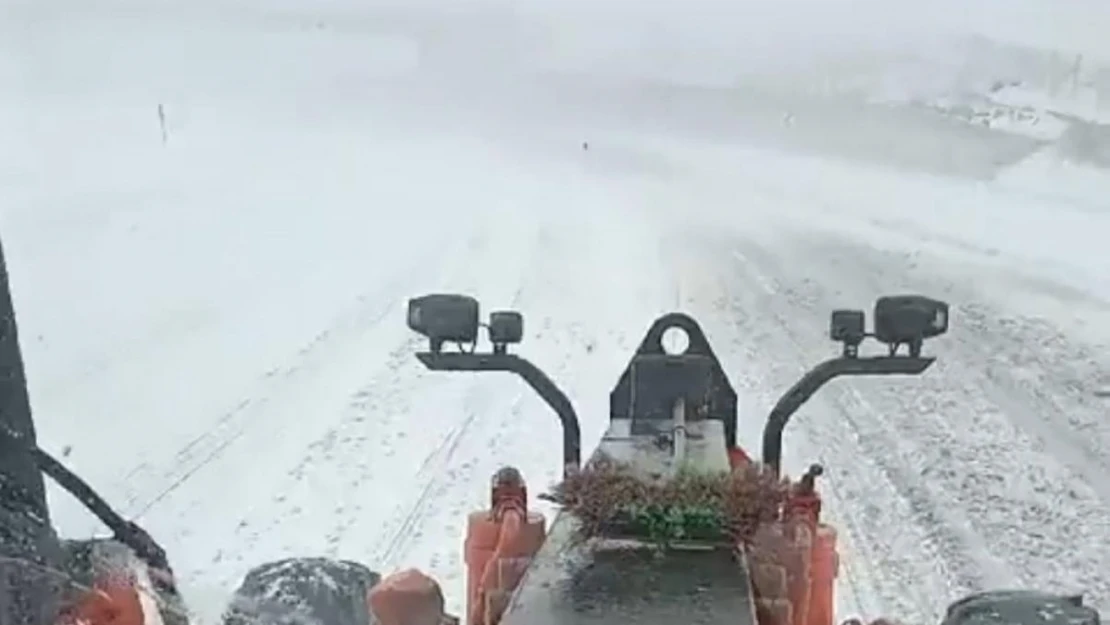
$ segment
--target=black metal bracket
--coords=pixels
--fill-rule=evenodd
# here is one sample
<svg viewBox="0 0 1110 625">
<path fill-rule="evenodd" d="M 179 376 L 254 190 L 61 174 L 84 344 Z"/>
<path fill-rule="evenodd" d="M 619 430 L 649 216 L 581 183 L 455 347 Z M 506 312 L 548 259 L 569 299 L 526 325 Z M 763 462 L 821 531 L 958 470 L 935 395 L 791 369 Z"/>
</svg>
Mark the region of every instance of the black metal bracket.
<svg viewBox="0 0 1110 625">
<path fill-rule="evenodd" d="M 116 511 L 83 479 L 46 451 L 37 446 L 18 439 L 5 429 L 0 428 L 0 439 L 17 445 L 30 454 L 39 470 L 76 499 L 112 532 L 115 539 L 132 549 L 137 556 L 153 568 L 171 571 L 165 550 L 158 544 L 148 532 L 136 523 L 126 519 Z"/>
<path fill-rule="evenodd" d="M 115 539 L 131 548 L 134 553 L 152 568 L 167 571 L 172 571 L 165 551 L 146 530 L 133 521 L 126 520 L 108 504 L 90 485 L 52 456 L 40 448 L 34 446 L 31 450 L 40 469 L 55 482 L 74 497 L 111 530 Z"/>
<path fill-rule="evenodd" d="M 579 421 L 574 407 L 564 392 L 541 370 L 525 358 L 513 354 L 501 353 L 466 353 L 420 352 L 415 356 L 427 369 L 435 371 L 508 372 L 519 376 L 555 411 L 562 425 L 563 433 L 563 472 L 564 478 L 571 469 L 579 469 L 581 461 L 581 437 Z"/>
<path fill-rule="evenodd" d="M 927 370 L 935 361 L 935 357 L 905 356 L 859 357 L 843 356 L 824 361 L 809 371 L 780 398 L 770 413 L 763 434 L 763 463 L 778 475 L 781 470 L 782 442 L 783 431 L 791 416 L 823 386 L 834 378 L 844 376 L 893 375 L 918 375 Z"/>
<path fill-rule="evenodd" d="M 705 407 L 705 418 L 722 421 L 724 428 L 727 447 L 734 447 L 737 443 L 737 395 L 701 326 L 690 315 L 675 312 L 663 315 L 652 323 L 610 394 L 610 419 L 631 419 L 635 430 L 637 422 L 660 418 L 669 422 L 671 418 L 670 406 L 675 398 L 682 396 Z M 662 346 L 663 333 L 672 328 L 678 328 L 687 335 L 688 345 L 683 354 L 669 355 Z M 658 408 L 665 405 L 661 414 Z"/>
</svg>

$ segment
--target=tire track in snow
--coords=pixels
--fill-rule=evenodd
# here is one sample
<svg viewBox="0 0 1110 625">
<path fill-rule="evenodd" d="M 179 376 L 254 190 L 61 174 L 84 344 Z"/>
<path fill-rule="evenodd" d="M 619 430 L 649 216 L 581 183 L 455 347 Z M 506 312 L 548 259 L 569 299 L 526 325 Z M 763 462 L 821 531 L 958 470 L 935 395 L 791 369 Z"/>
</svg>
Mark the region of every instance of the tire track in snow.
<svg viewBox="0 0 1110 625">
<path fill-rule="evenodd" d="M 479 411 L 470 411 L 462 420 L 457 409 L 463 390 L 476 382 L 474 377 L 426 371 L 413 356 L 425 346 L 425 340 L 406 329 L 401 313 L 391 320 L 397 328 L 377 331 L 406 338 L 396 342 L 374 375 L 351 389 L 345 408 L 331 426 L 305 446 L 305 452 L 277 483 L 266 504 L 249 507 L 226 544 L 236 552 L 233 569 L 237 576 L 255 562 L 292 553 L 322 554 L 359 560 L 382 570 L 415 540 L 425 519 L 439 511 L 441 493 L 459 490 L 460 482 L 451 477 L 467 459 L 457 455 L 475 425 L 488 418 Z M 437 278 L 425 281 L 426 290 L 411 276 L 405 277 L 406 298 L 427 290 L 472 292 L 480 296 L 490 280 L 504 281 L 505 274 L 496 270 L 509 258 L 520 260 L 530 245 L 527 235 L 518 240 L 519 248 L 495 245 L 492 235 L 478 224 L 469 236 L 441 256 L 453 260 Z M 466 501 L 476 501 L 471 492 L 466 491 Z M 444 544 L 440 536 L 433 536 L 435 544 Z M 526 269 L 527 261 L 515 266 Z"/>
<path fill-rule="evenodd" d="M 547 406 L 512 376 L 488 376 L 427 372 L 412 358 L 422 342 L 414 336 L 397 344 L 375 376 L 356 391 L 340 419 L 311 443 L 265 504 L 249 508 L 225 546 L 234 557 L 233 572 L 238 575 L 251 563 L 292 553 L 324 553 L 361 560 L 386 573 L 393 566 L 421 566 L 439 578 L 454 610 L 462 606 L 463 594 L 461 542 L 468 512 L 486 504 L 489 476 L 503 463 L 520 466 L 535 493 L 544 490 L 559 472 L 558 424 Z M 579 405 L 583 388 L 601 404 L 636 342 L 625 340 L 624 314 L 637 310 L 632 331 L 638 337 L 652 317 L 651 298 L 674 293 L 656 274 L 612 290 L 612 275 L 637 276 L 644 270 L 643 253 L 655 260 L 656 249 L 641 250 L 639 243 L 614 258 L 613 219 L 589 210 L 580 215 L 546 216 L 537 224 L 532 213 L 518 212 L 501 217 L 526 220 L 515 225 L 513 238 L 479 228 L 457 253 L 442 255 L 452 260 L 451 270 L 430 290 L 468 292 L 493 308 L 514 307 L 525 311 L 527 339 L 520 349 L 564 385 Z M 601 423 L 605 414 L 591 408 L 583 423 L 583 444 L 589 449 L 592 425 Z M 620 346 L 617 356 L 597 350 L 608 342 Z M 581 309 L 567 309 L 567 299 L 588 299 Z"/>
<path fill-rule="evenodd" d="M 837 381 L 822 390 L 834 400 L 863 450 L 884 472 L 909 504 L 914 517 L 925 527 L 941 553 L 954 583 L 952 590 L 961 593 L 977 589 L 1007 584 L 1013 577 L 982 545 L 983 538 L 968 530 L 969 520 L 958 510 L 946 505 L 942 496 L 925 488 L 915 470 L 897 459 L 912 457 L 916 451 L 904 428 L 894 428 L 885 413 L 914 414 L 921 411 L 913 403 L 923 395 L 923 388 L 915 387 L 924 377 L 902 381 L 890 378 L 867 381 L 859 385 L 853 383 L 861 380 Z M 745 249 L 748 255 L 737 258 L 750 271 L 770 273 L 763 278 L 771 283 L 774 294 L 772 300 L 792 309 L 792 314 L 775 313 L 786 334 L 790 335 L 799 355 L 808 353 L 796 337 L 798 320 L 824 320 L 835 306 L 849 304 L 828 292 L 834 276 L 823 275 L 829 281 L 793 274 L 783 266 L 782 257 L 772 255 L 758 246 L 748 245 Z M 806 267 L 808 276 L 821 275 L 812 269 L 817 259 L 806 262 L 795 256 L 789 260 L 793 267 Z M 825 343 L 828 355 L 835 355 L 836 345 L 830 341 Z M 936 434 L 918 429 L 923 438 L 936 440 Z M 857 276 L 865 280 L 871 276 L 863 272 L 848 271 L 848 275 Z M 877 387 L 864 394 L 857 388 L 864 385 Z M 885 400 L 881 410 L 871 398 Z M 894 391 L 898 386 L 906 387 L 906 395 Z M 860 299 L 860 305 L 865 305 L 875 298 Z M 960 444 L 951 437 L 944 442 L 953 445 Z M 847 287 L 862 296 L 862 289 Z M 924 375 L 937 375 L 936 368 Z"/>
<path fill-rule="evenodd" d="M 926 620 L 943 607 L 935 598 L 954 594 L 951 563 L 944 563 L 945 543 L 959 540 L 936 532 L 936 523 L 920 513 L 929 506 L 910 486 L 906 475 L 886 459 L 887 451 L 869 440 L 852 421 L 831 385 L 815 396 L 797 416 L 786 437 L 786 463 L 820 461 L 827 469 L 825 495 L 833 494 L 828 486 L 834 483 L 842 498 L 830 497 L 829 507 L 844 521 L 841 526 L 846 544 L 847 577 L 857 592 L 874 600 L 858 607 L 874 614 L 891 611 L 901 617 Z M 832 343 L 807 343 L 800 338 L 800 323 L 820 336 L 829 310 L 825 310 L 811 322 L 785 298 L 783 277 L 774 266 L 759 265 L 748 259 L 756 244 L 726 239 L 708 243 L 702 238 L 699 245 L 703 251 L 694 267 L 714 266 L 720 294 L 714 301 L 717 314 L 729 320 L 733 346 L 745 362 L 740 368 L 747 375 L 734 376 L 743 395 L 760 397 L 760 404 L 766 408 L 807 369 L 836 352 Z M 723 350 L 726 360 L 738 355 L 736 351 Z M 852 562 L 852 551 L 863 557 L 864 562 Z M 875 534 L 888 527 L 899 528 L 893 533 Z M 964 582 L 974 578 L 975 572 L 966 572 Z M 734 256 L 741 248 L 745 256 Z"/>
<path fill-rule="evenodd" d="M 388 353 L 380 373 L 351 395 L 346 409 L 337 424 L 306 445 L 304 455 L 289 468 L 270 497 L 265 518 L 259 523 L 254 517 L 258 510 L 251 510 L 238 524 L 236 546 L 247 552 L 263 549 L 272 536 L 282 534 L 282 527 L 291 522 L 302 524 L 316 534 L 310 543 L 312 551 L 322 551 L 332 556 L 339 556 L 343 539 L 370 502 L 364 501 L 363 494 L 375 489 L 375 481 L 397 468 L 388 465 L 409 450 L 404 446 L 403 433 L 412 426 L 403 396 L 415 387 L 408 377 L 410 356 L 424 344 L 418 337 L 410 337 L 397 345 Z M 283 550 L 301 551 L 296 539 L 283 543 Z M 321 500 L 321 493 L 336 495 L 335 500 Z M 321 514 L 322 519 L 307 518 L 311 513 Z"/>
<path fill-rule="evenodd" d="M 921 473 L 921 482 L 965 516 L 990 552 L 1004 561 L 1018 582 L 1047 590 L 1086 591 L 1095 606 L 1110 601 L 1110 581 L 1102 571 L 1109 555 L 1104 537 L 1110 533 L 1110 500 L 1105 479 L 1110 453 L 1110 430 L 1104 401 L 1097 398 L 1097 382 L 1110 365 L 1099 353 L 1106 349 L 1105 302 L 1068 284 L 1057 282 L 1018 258 L 995 257 L 1000 253 L 925 232 L 907 221 L 892 229 L 889 222 L 860 215 L 858 207 L 827 202 L 818 189 L 800 192 L 764 184 L 758 188 L 773 207 L 786 206 L 807 216 L 787 225 L 796 238 L 789 243 L 799 280 L 821 276 L 824 284 L 849 287 L 854 296 L 836 304 L 864 307 L 878 295 L 901 291 L 922 292 L 947 299 L 954 305 L 955 327 L 937 343 L 938 364 L 918 382 L 923 388 L 909 413 L 894 408 L 887 417 L 898 436 L 908 441 L 936 440 L 902 456 Z M 894 406 L 892 388 L 880 387 L 866 393 L 872 405 Z M 874 237 L 854 221 L 860 219 L 883 231 Z M 817 227 L 836 233 L 833 237 L 815 232 Z M 797 225 L 812 216 L 805 228 Z"/>
<path fill-rule="evenodd" d="M 397 309 L 398 298 L 411 280 L 411 274 L 422 268 L 416 264 L 407 271 L 401 271 L 387 284 L 359 295 L 353 308 L 337 318 L 298 350 L 289 363 L 269 370 L 259 381 L 258 386 L 218 419 L 212 426 L 180 448 L 163 470 L 148 466 L 141 466 L 128 473 L 123 482 L 131 484 L 152 483 L 157 485 L 141 486 L 127 497 L 124 506 L 135 510 L 131 517 L 140 517 L 169 496 L 182 484 L 223 454 L 229 446 L 253 429 L 254 420 L 261 417 L 276 396 L 295 383 L 297 378 L 324 365 L 335 350 L 340 349 L 355 335 L 378 325 Z"/>
<path fill-rule="evenodd" d="M 442 496 L 464 484 L 467 502 L 481 488 L 483 482 L 463 478 L 471 476 L 468 470 L 475 460 L 471 457 L 459 458 L 462 466 L 456 466 L 455 461 L 459 451 L 467 449 L 497 449 L 491 444 L 474 447 L 464 445 L 476 430 L 475 426 L 484 424 L 494 415 L 503 414 L 499 410 L 491 409 L 489 397 L 482 395 L 490 390 L 476 385 L 468 390 L 466 399 L 460 407 L 465 417 L 448 431 L 422 461 L 420 469 L 416 472 L 418 489 L 415 499 L 397 508 L 375 546 L 373 561 L 390 568 L 407 564 L 402 559 L 409 545 L 425 536 L 419 527 L 428 515 L 437 512 L 435 504 L 442 504 Z M 461 518 L 464 511 L 455 509 L 454 513 Z M 479 508 L 481 500 L 474 499 L 474 506 Z M 514 403 L 519 403 L 521 395 L 517 393 Z"/>
<path fill-rule="evenodd" d="M 508 449 L 514 430 L 510 422 L 537 416 L 523 417 L 521 413 L 524 391 L 515 387 L 517 380 L 502 379 L 500 384 L 476 384 L 470 387 L 460 405 L 456 407 L 465 417 L 461 424 L 446 435 L 437 449 L 428 456 L 416 499 L 400 508 L 388 525 L 389 529 L 378 544 L 375 561 L 388 570 L 405 566 L 425 566 L 434 573 L 454 600 L 462 598 L 449 587 L 461 577 L 461 547 L 468 512 L 482 508 L 487 504 L 489 479 L 496 467 L 490 468 L 484 475 L 481 469 L 510 462 L 501 452 Z M 474 449 L 490 452 L 486 457 L 474 455 Z M 443 551 L 446 545 L 460 545 L 447 553 Z M 452 540 L 446 541 L 439 535 L 441 530 Z"/>
<path fill-rule="evenodd" d="M 1110 533 L 1110 500 L 1104 480 L 1107 468 L 1108 425 L 1096 399 L 1084 394 L 1076 376 L 1097 369 L 1091 352 L 1060 333 L 1044 320 L 1030 320 L 984 300 L 989 296 L 943 278 L 934 269 L 945 266 L 916 256 L 850 247 L 842 243 L 807 241 L 802 246 L 827 260 L 851 258 L 869 279 L 947 297 L 956 306 L 954 327 L 936 350 L 948 393 L 960 391 L 964 396 L 947 406 L 927 401 L 918 412 L 925 418 L 905 424 L 907 428 L 944 424 L 952 441 L 942 448 L 958 451 L 962 440 L 989 442 L 979 452 L 946 456 L 927 476 L 964 508 L 991 550 L 1009 562 L 1022 583 L 1068 591 L 1087 590 L 1096 605 L 1110 599 L 1110 585 L 1102 572 L 1110 550 L 1102 538 Z M 965 429 L 952 427 L 950 414 L 977 414 Z M 941 391 L 932 389 L 943 380 L 930 378 L 928 398 Z M 1072 549 L 1074 544 L 1087 544 L 1083 550 Z"/>
<path fill-rule="evenodd" d="M 351 521 L 374 516 L 363 512 L 376 478 L 398 472 L 395 458 L 384 466 L 365 456 L 365 446 L 395 440 L 396 433 L 410 430 L 413 424 L 398 420 L 405 415 L 385 409 L 381 424 L 363 408 L 385 389 L 396 391 L 387 400 L 411 392 L 414 373 L 418 379 L 423 372 L 411 364 L 418 343 L 403 325 L 403 304 L 415 282 L 437 283 L 443 280 L 442 258 L 467 258 L 454 252 L 467 248 L 474 238 L 462 236 L 443 249 L 443 256 L 421 254 L 418 262 L 393 274 L 394 278 L 376 291 L 382 298 L 363 297 L 364 302 L 344 315 L 298 356 L 284 374 L 262 383 L 267 393 L 205 436 L 182 455 L 190 463 L 177 468 L 189 476 L 152 511 L 148 523 L 167 528 L 164 536 L 184 582 L 229 592 L 252 564 L 293 554 L 338 554 L 366 561 L 367 554 L 347 530 Z M 234 511 L 239 515 L 195 518 L 196 507 Z M 207 551 L 188 550 L 184 547 L 200 539 Z M 394 349 L 383 356 L 378 351 L 393 342 Z M 388 449 L 381 456 L 389 461 Z"/>
<path fill-rule="evenodd" d="M 1099 561 L 1105 562 L 1106 507 L 1092 491 L 1103 486 L 1082 476 L 1098 470 L 1065 468 L 1083 456 L 1081 447 L 1068 453 L 1054 430 L 1083 432 L 1070 438 L 1088 441 L 1086 453 L 1098 455 L 1106 425 L 1091 397 L 1069 411 L 1065 397 L 1078 404 L 1073 375 L 1094 366 L 1075 366 L 1075 360 L 1045 356 L 1061 352 L 1059 330 L 1033 335 L 1016 333 L 1026 322 L 1005 313 L 1016 305 L 1008 290 L 1030 289 L 1004 266 L 989 268 L 977 263 L 932 259 L 921 252 L 913 230 L 873 241 L 853 218 L 861 217 L 856 207 L 831 206 L 818 195 L 747 180 L 757 192 L 744 213 L 715 214 L 720 199 L 705 197 L 711 231 L 745 223 L 746 232 L 736 238 L 760 241 L 743 249 L 761 273 L 783 278 L 793 301 L 782 308 L 793 325 L 795 310 L 812 318 L 816 337 L 832 307 L 868 307 L 878 295 L 907 291 L 922 292 L 952 301 L 956 321 L 948 336 L 934 342 L 939 361 L 926 375 L 906 382 L 914 401 L 899 396 L 898 381 L 858 379 L 833 383 L 806 406 L 791 429 L 809 430 L 812 449 L 821 429 L 839 431 L 846 449 L 861 449 L 854 439 L 872 444 L 877 456 L 907 477 L 912 496 L 932 499 L 941 512 L 967 521 L 948 528 L 972 541 L 972 552 L 990 554 L 987 559 L 973 558 L 975 569 L 949 591 L 946 570 L 969 556 L 950 539 L 948 552 L 957 549 L 955 563 L 930 540 L 916 545 L 896 536 L 907 553 L 929 559 L 933 573 L 907 574 L 922 565 L 893 553 L 883 543 L 891 532 L 875 519 L 913 526 L 911 513 L 870 518 L 858 501 L 838 501 L 829 507 L 849 510 L 855 522 L 842 525 L 850 534 L 846 561 L 857 570 L 851 551 L 865 551 L 863 581 L 877 588 L 878 604 L 866 611 L 911 619 L 915 602 L 922 620 L 933 618 L 963 586 L 1006 580 L 1052 590 L 1089 590 L 1096 605 L 1108 596 Z M 853 460 L 852 476 L 830 471 L 827 492 L 849 490 L 849 500 L 868 494 L 890 506 L 903 505 L 880 484 L 888 478 L 872 473 L 873 459 Z M 976 327 L 974 318 L 964 319 L 961 304 L 982 301 L 981 285 L 996 288 L 1003 297 L 983 319 L 1011 319 L 1010 331 Z M 832 395 L 857 425 L 854 434 L 820 412 Z M 1016 377 L 1003 364 L 1016 358 L 1030 363 L 1035 375 Z M 1064 416 L 1039 424 L 1022 421 L 1045 414 Z M 813 229 L 822 227 L 839 235 L 837 244 Z M 904 589 L 881 578 L 885 573 L 900 576 Z M 874 538 L 849 529 L 858 524 L 869 528 Z M 760 305 L 759 297 L 743 294 L 755 311 Z M 1055 298 L 1059 288 L 1041 293 L 1041 300 Z M 1051 399 L 1029 397 L 1037 387 Z M 1100 307 L 1091 304 L 1087 310 L 1093 321 Z M 990 362 L 990 353 L 1005 354 L 1001 362 Z M 836 386 L 862 389 L 857 397 Z M 911 536 L 923 529 L 910 527 L 899 532 Z M 759 219 L 776 225 L 761 231 Z M 875 244 L 898 252 L 877 253 Z M 1009 380 L 1010 390 L 990 375 Z M 788 210 L 794 221 L 780 219 Z M 1071 354 L 1083 354 L 1073 343 Z M 747 282 L 758 290 L 759 279 Z"/>
<path fill-rule="evenodd" d="M 558 473 L 560 453 L 558 432 L 559 426 L 549 407 L 518 379 L 505 375 L 470 378 L 460 401 L 445 405 L 445 409 L 465 415 L 463 425 L 444 438 L 437 453 L 430 455 L 433 464 L 420 486 L 420 495 L 394 516 L 388 539 L 379 544 L 377 561 L 388 569 L 403 566 L 420 566 L 433 574 L 443 586 L 451 609 L 461 611 L 465 597 L 465 578 L 461 544 L 464 537 L 468 513 L 487 506 L 489 479 L 498 468 L 509 464 L 522 470 L 533 494 L 545 491 Z M 534 360 L 560 383 L 578 350 L 573 350 L 559 363 Z M 541 319 L 539 334 L 552 327 L 549 319 Z M 531 505 L 550 514 L 550 509 L 533 498 Z M 543 446 L 542 452 L 536 449 L 537 443 Z"/>
<path fill-rule="evenodd" d="M 412 400 L 416 414 L 435 409 L 450 427 L 426 456 L 412 483 L 416 495 L 403 498 L 383 521 L 382 530 L 370 548 L 373 564 L 385 572 L 401 567 L 417 566 L 435 576 L 445 591 L 449 611 L 459 613 L 464 603 L 462 546 L 468 512 L 483 506 L 488 496 L 488 480 L 494 469 L 483 475 L 478 471 L 492 463 L 502 464 L 507 461 L 502 455 L 505 437 L 511 430 L 511 415 L 518 415 L 525 391 L 518 386 L 523 383 L 509 374 L 426 372 L 430 379 L 451 388 L 449 392 L 413 393 Z M 488 309 L 518 309 L 523 285 L 540 260 L 543 232 L 533 222 L 518 231 L 512 247 L 490 246 L 491 241 L 481 237 L 473 248 L 484 257 L 482 262 L 468 266 L 448 281 L 456 287 L 447 290 L 473 294 Z M 516 260 L 510 280 L 506 280 L 502 256 Z M 509 295 L 508 301 L 497 300 L 497 293 Z M 460 545 L 448 551 L 444 545 Z M 423 408 L 435 404 L 438 408 Z"/>
<path fill-rule="evenodd" d="M 510 301 L 495 303 L 520 310 L 525 314 L 525 341 L 514 350 L 534 361 L 565 390 L 580 412 L 583 454 L 588 454 L 607 419 L 606 397 L 637 342 L 627 340 L 626 331 L 638 338 L 653 316 L 652 304 L 674 297 L 665 270 L 653 274 L 645 260 L 658 262 L 658 250 L 640 239 L 614 238 L 614 233 L 630 234 L 629 216 L 607 212 L 620 206 L 607 204 L 605 209 L 578 212 L 564 211 L 543 215 L 533 235 L 525 239 L 526 255 Z M 483 508 L 487 503 L 489 478 L 500 466 L 513 465 L 522 471 L 533 495 L 546 491 L 561 475 L 560 427 L 550 410 L 523 382 L 511 376 L 461 376 L 467 390 L 448 410 L 458 410 L 472 424 L 453 442 L 455 452 L 450 460 L 440 458 L 443 470 L 421 490 L 430 496 L 417 500 L 418 513 L 406 515 L 397 543 L 390 541 L 384 565 L 423 567 L 440 580 L 451 609 L 461 613 L 466 595 L 462 545 L 468 512 Z M 550 522 L 554 508 L 532 497 L 533 508 L 545 513 Z M 612 288 L 614 276 L 621 281 L 620 288 Z M 630 310 L 635 323 L 627 328 Z M 582 306 L 572 306 L 580 298 Z"/>
</svg>

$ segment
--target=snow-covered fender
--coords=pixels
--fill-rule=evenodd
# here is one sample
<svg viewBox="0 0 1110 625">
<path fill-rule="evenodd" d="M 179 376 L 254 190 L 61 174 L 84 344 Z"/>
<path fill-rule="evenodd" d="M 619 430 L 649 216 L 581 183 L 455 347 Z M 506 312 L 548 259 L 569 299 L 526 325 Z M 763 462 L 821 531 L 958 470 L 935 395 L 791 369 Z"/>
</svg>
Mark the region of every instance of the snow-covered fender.
<svg viewBox="0 0 1110 625">
<path fill-rule="evenodd" d="M 154 570 L 128 546 L 114 539 L 98 538 L 94 539 L 61 541 L 65 563 L 62 606 L 61 612 L 56 622 L 60 625 L 188 625 L 189 619 L 181 598 L 172 582 L 159 584 L 159 576 L 170 573 Z"/>
<path fill-rule="evenodd" d="M 1097 610 L 1083 604 L 1082 595 L 1063 595 L 1027 590 L 992 590 L 973 594 L 951 604 L 941 625 L 1100 625 L 1100 616 Z"/>
<path fill-rule="evenodd" d="M 373 621 L 368 601 L 369 592 L 380 580 L 379 574 L 357 562 L 319 557 L 298 557 L 264 563 L 248 571 L 223 616 L 223 625 L 372 625 Z"/>
</svg>

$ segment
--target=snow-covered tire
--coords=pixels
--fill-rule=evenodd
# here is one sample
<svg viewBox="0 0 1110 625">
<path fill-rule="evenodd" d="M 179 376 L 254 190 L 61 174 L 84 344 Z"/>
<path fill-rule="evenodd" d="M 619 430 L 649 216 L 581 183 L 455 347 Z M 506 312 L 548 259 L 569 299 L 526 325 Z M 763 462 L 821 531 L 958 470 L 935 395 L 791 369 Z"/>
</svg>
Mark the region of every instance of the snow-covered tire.
<svg viewBox="0 0 1110 625">
<path fill-rule="evenodd" d="M 1056 594 L 1026 590 L 996 590 L 972 594 L 950 605 L 942 625 L 1099 625 L 1100 616 L 1098 611 L 1083 604 L 1081 596 Z"/>
<path fill-rule="evenodd" d="M 249 571 L 235 593 L 223 617 L 223 625 L 373 625 L 367 602 L 368 591 L 380 580 L 379 574 L 356 562 L 323 558 L 291 558 L 258 565 Z"/>
</svg>

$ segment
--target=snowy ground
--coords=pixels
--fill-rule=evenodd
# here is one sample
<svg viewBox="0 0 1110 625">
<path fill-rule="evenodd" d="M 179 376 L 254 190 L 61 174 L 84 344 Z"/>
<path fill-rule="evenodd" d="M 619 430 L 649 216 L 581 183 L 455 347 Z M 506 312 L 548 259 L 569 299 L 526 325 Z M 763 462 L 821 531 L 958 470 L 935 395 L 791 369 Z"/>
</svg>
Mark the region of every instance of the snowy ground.
<svg viewBox="0 0 1110 625">
<path fill-rule="evenodd" d="M 517 464 L 539 491 L 557 475 L 556 423 L 539 401 L 513 380 L 429 374 L 410 356 L 419 344 L 403 327 L 405 298 L 432 290 L 470 291 L 491 307 L 516 307 L 526 315 L 525 351 L 576 399 L 590 447 L 603 429 L 607 393 L 653 316 L 677 307 L 701 319 L 742 396 L 742 436 L 752 445 L 775 394 L 833 348 L 823 338 L 830 308 L 869 305 L 882 293 L 919 291 L 954 303 L 953 331 L 933 346 L 941 361 L 924 379 L 837 384 L 800 413 L 788 432 L 788 464 L 826 463 L 828 510 L 843 532 L 842 611 L 933 622 L 947 601 L 976 588 L 1019 585 L 1086 591 L 1109 609 L 1110 465 L 1110 355 L 1110 174 L 1076 161 L 1067 132 L 1106 151 L 1096 123 L 1110 115 L 1110 79 L 1099 51 L 1110 13 L 1100 2 L 981 2 L 916 6 L 895 2 L 682 3 L 682 10 L 622 2 L 477 4 L 343 2 L 61 2 L 3 0 L 0 45 L 0 213 L 42 441 L 164 542 L 200 614 L 212 614 L 251 563 L 296 553 L 326 553 L 365 561 L 380 570 L 419 565 L 443 580 L 454 609 L 462 602 L 461 538 L 465 511 L 482 505 L 489 475 L 502 463 Z M 970 95 L 1056 123 L 1051 132 L 976 123 L 938 109 Z M 55 521 L 70 536 L 100 531 L 87 515 L 58 495 Z"/>
</svg>

